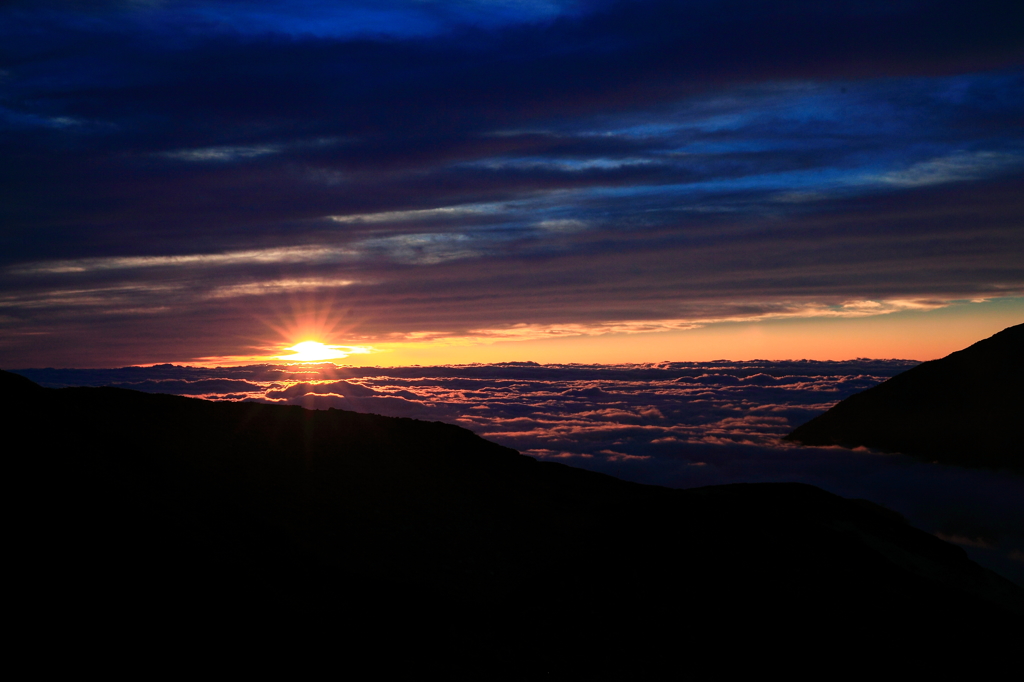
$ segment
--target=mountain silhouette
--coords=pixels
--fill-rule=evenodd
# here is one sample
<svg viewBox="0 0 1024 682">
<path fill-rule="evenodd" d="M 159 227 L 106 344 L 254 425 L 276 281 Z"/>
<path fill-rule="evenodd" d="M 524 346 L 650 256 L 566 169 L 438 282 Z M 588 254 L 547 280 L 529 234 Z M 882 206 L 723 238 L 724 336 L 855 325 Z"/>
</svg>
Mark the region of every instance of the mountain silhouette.
<svg viewBox="0 0 1024 682">
<path fill-rule="evenodd" d="M 14 492 L 16 584 L 32 599 L 18 622 L 29 629 L 43 625 L 53 641 L 84 641 L 115 636 L 95 622 L 116 623 L 119 643 L 191 633 L 257 632 L 294 637 L 386 663 L 396 657 L 490 678 L 557 676 L 640 678 L 721 647 L 779 651 L 791 646 L 858 646 L 874 651 L 919 637 L 938 643 L 954 632 L 961 643 L 970 632 L 992 642 L 1021 632 L 1024 590 L 970 561 L 962 550 L 908 525 L 899 515 L 866 501 L 848 500 L 803 484 L 745 484 L 681 490 L 642 485 L 527 457 L 449 424 L 349 412 L 252 403 L 218 402 L 113 388 L 45 389 L 15 374 L 0 372 L 0 407 Z"/>
<path fill-rule="evenodd" d="M 923 363 L 867 390 L 843 400 L 826 412 L 794 430 L 786 439 L 807 445 L 856 447 L 863 446 L 889 452 L 898 452 L 932 461 L 968 466 L 1006 469 L 1024 474 L 1024 441 L 1021 434 L 1021 420 L 1024 413 L 1024 323 L 1009 328 L 941 359 Z"/>
</svg>

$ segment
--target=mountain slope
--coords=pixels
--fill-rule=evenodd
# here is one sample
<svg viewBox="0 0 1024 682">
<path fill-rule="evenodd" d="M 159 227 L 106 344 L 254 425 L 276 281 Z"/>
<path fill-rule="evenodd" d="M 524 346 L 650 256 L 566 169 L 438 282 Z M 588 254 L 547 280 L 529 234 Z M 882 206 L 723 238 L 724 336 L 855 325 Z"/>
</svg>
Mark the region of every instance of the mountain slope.
<svg viewBox="0 0 1024 682">
<path fill-rule="evenodd" d="M 843 400 L 825 413 L 794 430 L 786 439 L 809 445 L 865 446 L 885 451 L 899 452 L 933 461 L 970 466 L 1001 468 L 1024 473 L 1024 440 L 1020 428 L 1021 416 L 1024 412 L 1024 327 L 1022 323 L 941 359 L 923 363 L 872 388 Z"/>
<path fill-rule="evenodd" d="M 9 457 L 18 481 L 19 561 L 37 613 L 82 637 L 98 612 L 147 633 L 179 621 L 216 630 L 246 628 L 336 638 L 345 623 L 348 652 L 386 657 L 395 649 L 449 666 L 527 673 L 531 670 L 646 674 L 673 660 L 680 645 L 709 647 L 727 630 L 731 639 L 772 647 L 824 637 L 835 643 L 965 631 L 1003 637 L 1022 621 L 1024 596 L 1019 588 L 969 561 L 962 550 L 911 527 L 892 511 L 797 484 L 731 485 L 683 491 L 647 486 L 529 458 L 452 425 L 330 410 L 202 400 L 108 388 L 43 389 L 14 374 L 0 373 L 0 406 L 6 434 L 32 434 Z"/>
</svg>

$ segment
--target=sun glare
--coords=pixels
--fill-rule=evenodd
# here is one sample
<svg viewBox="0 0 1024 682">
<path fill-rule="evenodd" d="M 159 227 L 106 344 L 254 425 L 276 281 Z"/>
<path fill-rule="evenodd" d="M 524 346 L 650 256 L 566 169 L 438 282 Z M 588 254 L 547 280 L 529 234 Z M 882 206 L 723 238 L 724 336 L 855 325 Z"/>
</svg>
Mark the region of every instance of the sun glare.
<svg viewBox="0 0 1024 682">
<path fill-rule="evenodd" d="M 331 346 L 315 341 L 304 341 L 286 349 L 293 352 L 293 355 L 280 356 L 279 359 L 288 361 L 303 362 L 318 362 L 344 358 L 348 356 L 352 351 L 346 347 L 343 351 L 340 346 Z"/>
</svg>

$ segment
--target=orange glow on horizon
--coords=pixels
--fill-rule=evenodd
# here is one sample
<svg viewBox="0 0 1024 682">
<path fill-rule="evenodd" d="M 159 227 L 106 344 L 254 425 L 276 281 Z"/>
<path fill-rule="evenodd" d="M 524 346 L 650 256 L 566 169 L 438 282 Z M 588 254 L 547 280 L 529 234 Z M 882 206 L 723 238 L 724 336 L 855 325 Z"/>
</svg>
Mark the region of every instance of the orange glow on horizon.
<svg viewBox="0 0 1024 682">
<path fill-rule="evenodd" d="M 670 330 L 633 333 L 608 325 L 608 332 L 583 334 L 572 325 L 562 325 L 542 339 L 528 325 L 516 325 L 498 336 L 419 333 L 370 337 L 359 335 L 357 323 L 340 324 L 346 313 L 331 310 L 330 304 L 293 309 L 292 314 L 279 315 L 279 324 L 269 324 L 286 343 L 250 345 L 252 355 L 192 358 L 184 363 L 206 367 L 270 363 L 335 363 L 384 366 L 487 364 L 514 361 L 532 361 L 544 364 L 639 364 L 665 361 L 756 360 L 847 360 L 858 358 L 927 360 L 943 357 L 1024 320 L 1024 297 L 957 303 L 933 310 L 906 310 L 862 317 L 812 318 L 717 322 Z M 357 341 L 366 345 L 340 345 L 334 339 Z M 349 356 L 372 354 L 372 359 Z"/>
<path fill-rule="evenodd" d="M 665 361 L 698 362 L 716 360 L 850 360 L 854 358 L 932 360 L 967 347 L 1006 328 L 1024 322 L 1024 298 L 981 303 L 957 304 L 931 311 L 909 311 L 856 318 L 815 318 L 714 323 L 689 329 L 635 334 L 620 333 L 484 343 L 434 344 L 428 342 L 385 342 L 375 345 L 375 363 L 383 366 L 444 365 L 517 361 L 533 361 L 543 364 L 581 363 L 586 364 L 639 364 Z"/>
</svg>

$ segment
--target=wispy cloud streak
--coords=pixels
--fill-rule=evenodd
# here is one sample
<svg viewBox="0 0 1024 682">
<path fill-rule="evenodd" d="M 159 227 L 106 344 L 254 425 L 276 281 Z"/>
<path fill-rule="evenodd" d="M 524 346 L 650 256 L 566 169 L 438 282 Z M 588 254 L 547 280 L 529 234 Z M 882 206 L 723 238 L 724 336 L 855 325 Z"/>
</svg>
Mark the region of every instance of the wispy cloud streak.
<svg viewBox="0 0 1024 682">
<path fill-rule="evenodd" d="M 318 298 L 340 301 L 357 337 L 526 338 L 679 329 L 706 320 L 883 313 L 908 300 L 924 306 L 1024 292 L 1021 184 L 1024 171 L 1024 14 L 1003 2 L 738 2 L 644 0 L 501 2 L 199 0 L 171 3 L 14 1 L 0 7 L 0 306 L 0 328 L 8 338 L 39 331 L 65 349 L 90 339 L 133 334 L 157 356 L 156 327 L 184 346 L 202 337 L 216 346 L 187 356 L 226 354 L 230 339 L 256 334 L 238 327 L 244 298 L 252 317 Z M 40 346 L 11 343 L 2 352 L 27 361 Z M 130 310 L 151 312 L 136 324 L 127 319 Z"/>
</svg>

